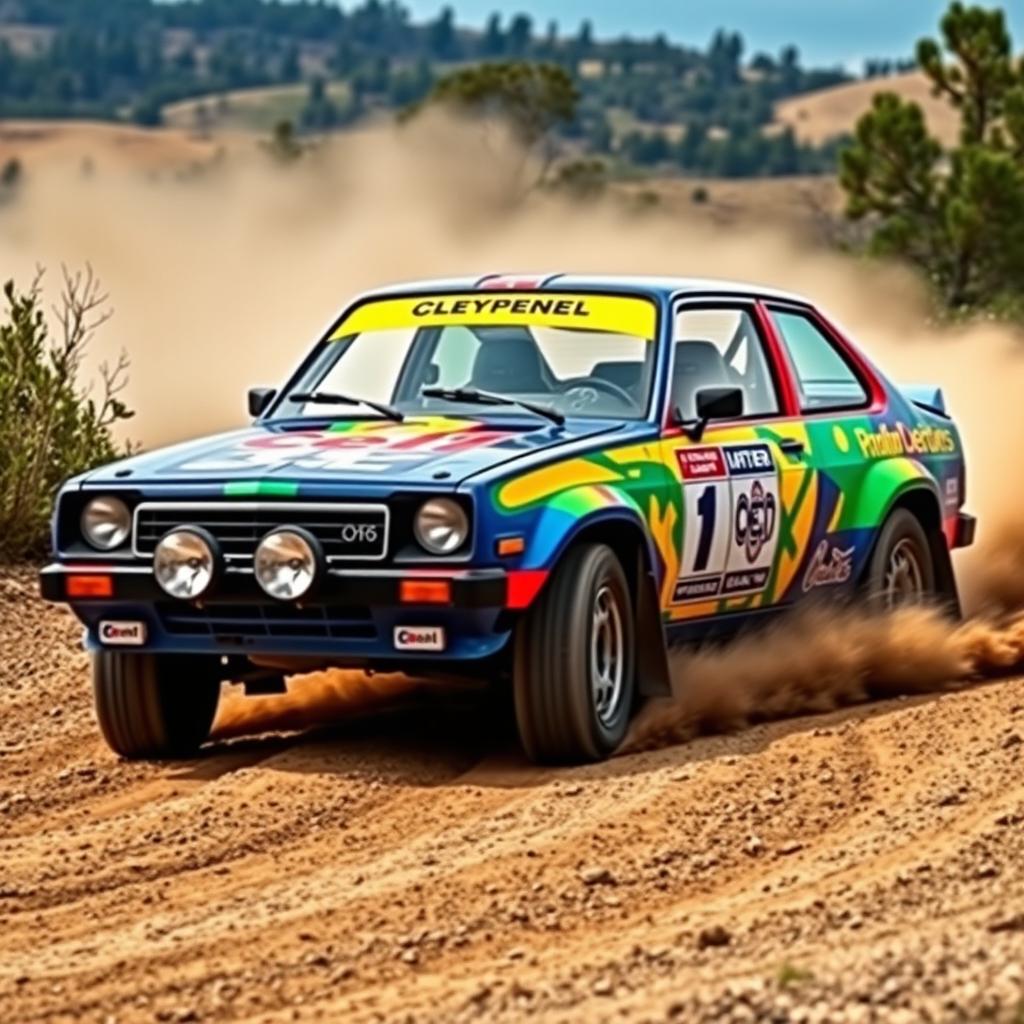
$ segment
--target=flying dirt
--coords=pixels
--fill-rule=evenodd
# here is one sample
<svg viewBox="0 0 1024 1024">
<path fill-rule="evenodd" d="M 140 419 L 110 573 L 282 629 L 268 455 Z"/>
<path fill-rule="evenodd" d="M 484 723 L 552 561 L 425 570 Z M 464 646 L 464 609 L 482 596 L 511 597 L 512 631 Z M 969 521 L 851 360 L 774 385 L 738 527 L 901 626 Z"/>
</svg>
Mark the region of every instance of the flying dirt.
<svg viewBox="0 0 1024 1024">
<path fill-rule="evenodd" d="M 928 324 L 923 298 L 900 272 L 872 270 L 758 226 L 725 238 L 689 221 L 629 210 L 613 200 L 595 209 L 543 196 L 510 206 L 508 185 L 475 134 L 440 125 L 429 133 L 369 134 L 286 170 L 243 159 L 183 182 L 138 181 L 102 164 L 89 180 L 58 168 L 34 175 L 22 202 L 5 211 L 0 254 L 6 272 L 26 281 L 36 264 L 92 264 L 115 300 L 116 314 L 97 342 L 96 359 L 127 349 L 132 361 L 130 437 L 148 446 L 242 422 L 245 387 L 276 382 L 348 296 L 388 280 L 490 270 L 578 269 L 745 277 L 820 295 L 879 362 L 944 387 L 969 447 L 968 507 L 979 516 L 979 544 L 957 564 L 971 618 L 959 625 L 918 610 L 890 618 L 819 608 L 725 648 L 680 653 L 674 661 L 675 697 L 644 708 L 621 755 L 602 765 L 554 771 L 528 766 L 486 695 L 432 692 L 403 677 L 328 672 L 291 680 L 288 694 L 250 699 L 225 686 L 214 740 L 200 759 L 171 765 L 117 762 L 96 734 L 78 628 L 67 612 L 38 602 L 31 569 L 0 577 L 0 1019 L 20 1022 L 618 1020 L 1016 1021 L 1024 998 L 1024 680 L 1024 546 L 1014 444 L 1024 431 L 1024 340 L 997 324 L 950 329 Z"/>
</svg>

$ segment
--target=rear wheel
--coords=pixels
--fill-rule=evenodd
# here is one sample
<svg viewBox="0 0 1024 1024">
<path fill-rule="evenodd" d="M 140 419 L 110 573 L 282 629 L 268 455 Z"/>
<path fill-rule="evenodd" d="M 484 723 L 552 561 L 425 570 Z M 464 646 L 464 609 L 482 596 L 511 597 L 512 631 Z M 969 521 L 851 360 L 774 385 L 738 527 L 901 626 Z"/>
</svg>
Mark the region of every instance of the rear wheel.
<svg viewBox="0 0 1024 1024">
<path fill-rule="evenodd" d="M 631 597 L 623 569 L 614 553 L 605 545 L 593 544 L 571 549 L 557 569 L 548 586 L 520 624 L 516 636 L 514 676 L 515 711 L 521 741 L 528 756 L 537 762 L 582 762 L 602 759 L 615 750 L 625 736 L 635 698 L 635 628 Z"/>
<path fill-rule="evenodd" d="M 96 714 L 102 734 L 113 751 L 127 758 L 159 758 L 189 756 L 209 737 L 220 693 L 219 659 L 186 655 L 162 655 L 103 650 L 93 654 L 93 683 Z"/>
<path fill-rule="evenodd" d="M 890 515 L 881 529 L 868 569 L 866 582 L 870 601 L 879 608 L 885 610 L 926 602 L 936 597 L 936 572 L 928 538 L 919 520 L 908 509 L 896 509 Z"/>
</svg>

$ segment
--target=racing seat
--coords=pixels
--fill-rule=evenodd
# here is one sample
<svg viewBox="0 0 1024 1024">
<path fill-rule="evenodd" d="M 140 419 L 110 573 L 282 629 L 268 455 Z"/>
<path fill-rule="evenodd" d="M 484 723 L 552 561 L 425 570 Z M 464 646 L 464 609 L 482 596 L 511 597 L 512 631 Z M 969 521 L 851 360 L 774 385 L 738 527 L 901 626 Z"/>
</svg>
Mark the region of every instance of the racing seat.
<svg viewBox="0 0 1024 1024">
<path fill-rule="evenodd" d="M 674 353 L 674 363 L 671 396 L 672 407 L 679 409 L 684 419 L 689 420 L 696 419 L 696 394 L 701 388 L 736 386 L 736 379 L 717 346 L 709 341 L 696 339 L 676 341 Z"/>
<path fill-rule="evenodd" d="M 546 393 L 551 389 L 546 379 L 544 362 L 536 343 L 531 337 L 518 334 L 490 337 L 482 343 L 475 358 L 470 378 L 470 386 L 480 390 L 516 394 Z"/>
</svg>

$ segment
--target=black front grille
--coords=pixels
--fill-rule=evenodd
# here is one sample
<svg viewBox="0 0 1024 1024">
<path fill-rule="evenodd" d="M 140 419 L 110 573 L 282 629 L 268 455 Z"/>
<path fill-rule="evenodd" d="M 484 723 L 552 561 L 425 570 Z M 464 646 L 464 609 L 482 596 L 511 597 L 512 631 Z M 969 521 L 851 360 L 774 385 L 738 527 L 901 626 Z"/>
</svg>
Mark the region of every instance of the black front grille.
<svg viewBox="0 0 1024 1024">
<path fill-rule="evenodd" d="M 234 565 L 246 566 L 251 562 L 256 545 L 265 534 L 276 527 L 288 525 L 299 526 L 311 532 L 320 543 L 329 561 L 377 561 L 387 556 L 389 516 L 387 506 L 366 504 L 289 503 L 276 504 L 247 502 L 225 503 L 142 503 L 135 511 L 134 551 L 139 557 L 151 557 L 159 539 L 174 527 L 192 525 L 203 527 L 214 536 L 227 560 Z"/>
<path fill-rule="evenodd" d="M 163 628 L 167 633 L 178 636 L 211 636 L 223 641 L 259 638 L 343 639 L 371 640 L 377 638 L 377 630 L 367 609 L 316 605 L 304 606 L 257 604 L 222 605 L 214 604 L 201 607 L 185 604 L 157 604 L 157 611 Z"/>
</svg>

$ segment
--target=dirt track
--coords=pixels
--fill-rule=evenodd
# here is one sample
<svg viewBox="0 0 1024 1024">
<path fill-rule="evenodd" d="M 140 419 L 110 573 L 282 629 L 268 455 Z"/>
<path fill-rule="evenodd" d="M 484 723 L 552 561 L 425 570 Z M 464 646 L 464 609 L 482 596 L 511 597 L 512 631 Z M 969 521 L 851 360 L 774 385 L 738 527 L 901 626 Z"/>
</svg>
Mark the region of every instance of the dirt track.
<svg viewBox="0 0 1024 1024">
<path fill-rule="evenodd" d="M 545 771 L 527 767 L 507 738 L 458 708 L 385 715 L 315 734 L 222 742 L 196 761 L 173 765 L 120 764 L 101 744 L 92 721 L 86 663 L 71 616 L 35 601 L 30 576 L 0 579 L 0 1021 L 171 1021 L 682 1020 L 1021 1020 L 1024 978 L 1024 681 L 1013 681 L 777 723 L 578 770 Z"/>
</svg>

